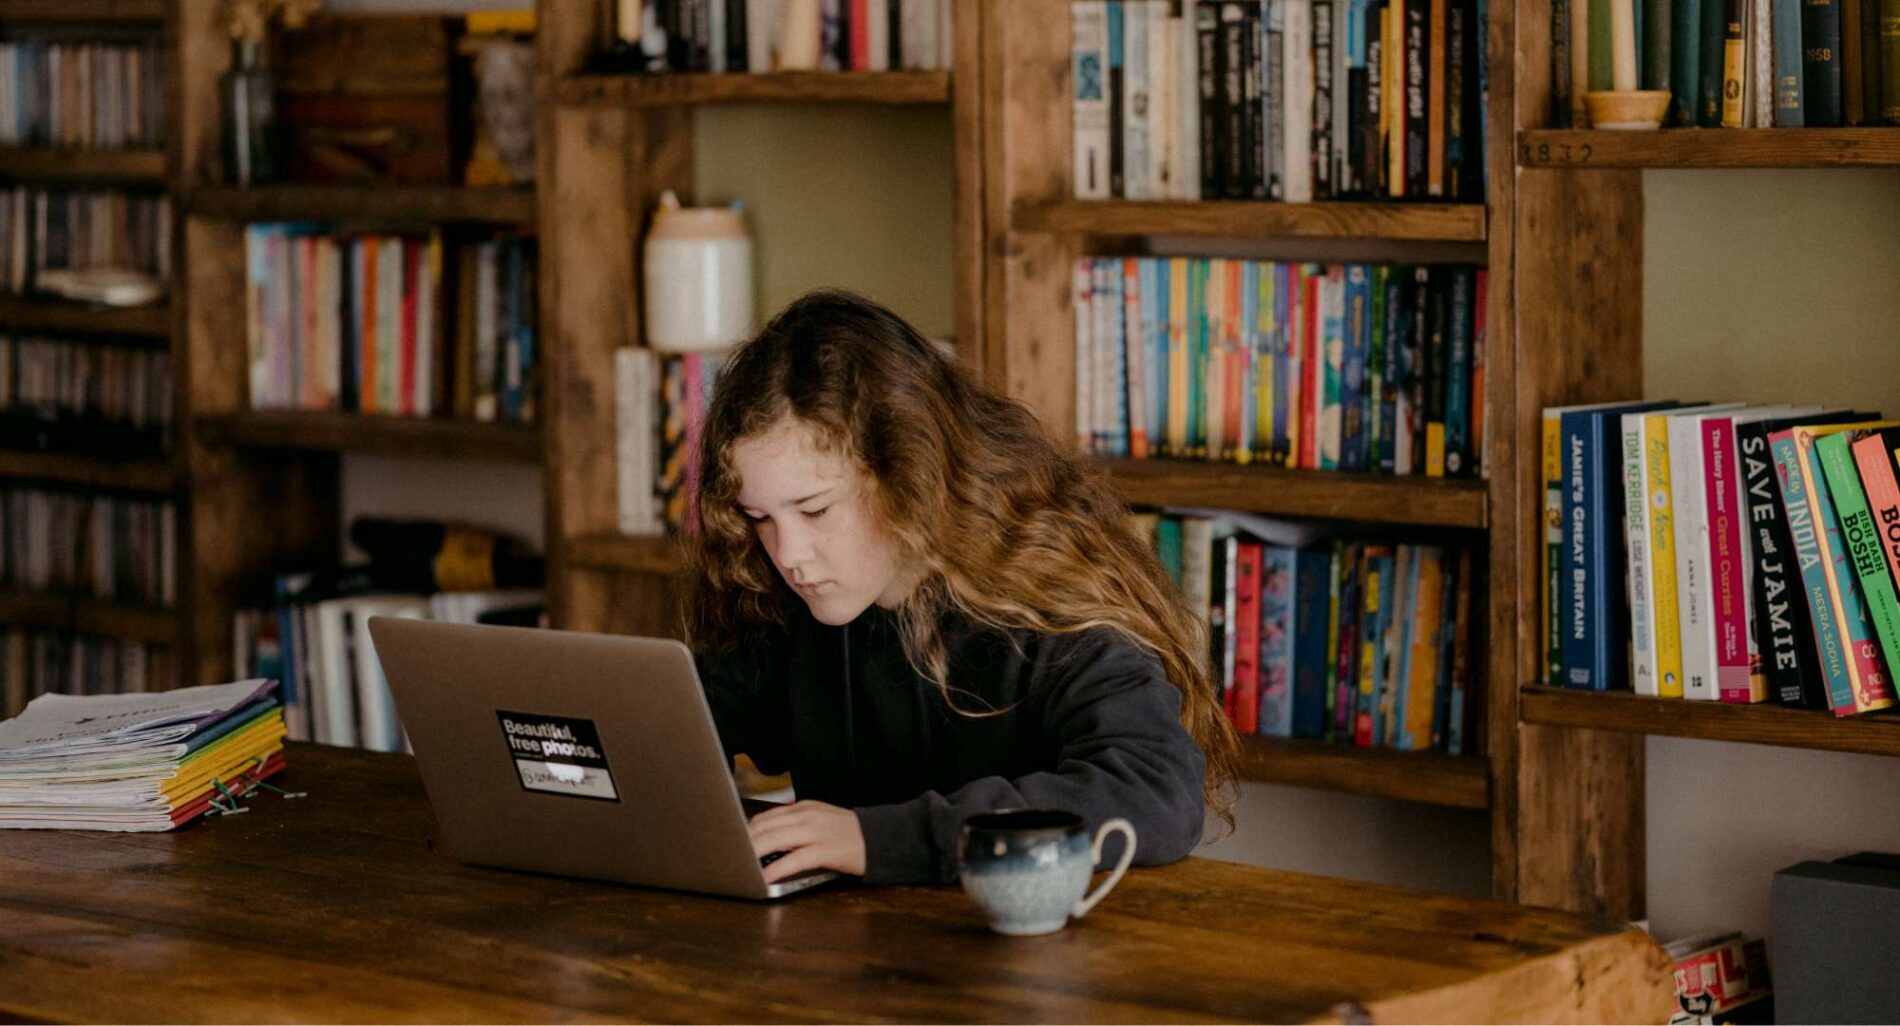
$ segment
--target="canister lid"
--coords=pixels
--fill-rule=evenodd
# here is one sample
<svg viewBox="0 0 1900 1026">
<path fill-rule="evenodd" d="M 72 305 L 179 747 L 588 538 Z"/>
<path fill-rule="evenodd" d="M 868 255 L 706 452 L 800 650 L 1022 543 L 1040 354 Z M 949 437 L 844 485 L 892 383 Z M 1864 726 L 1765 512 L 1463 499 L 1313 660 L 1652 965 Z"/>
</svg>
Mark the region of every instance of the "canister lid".
<svg viewBox="0 0 1900 1026">
<path fill-rule="evenodd" d="M 742 210 L 736 207 L 682 207 L 673 191 L 667 189 L 656 208 L 648 234 L 648 239 L 718 239 L 722 238 L 743 239 L 748 237 Z"/>
</svg>

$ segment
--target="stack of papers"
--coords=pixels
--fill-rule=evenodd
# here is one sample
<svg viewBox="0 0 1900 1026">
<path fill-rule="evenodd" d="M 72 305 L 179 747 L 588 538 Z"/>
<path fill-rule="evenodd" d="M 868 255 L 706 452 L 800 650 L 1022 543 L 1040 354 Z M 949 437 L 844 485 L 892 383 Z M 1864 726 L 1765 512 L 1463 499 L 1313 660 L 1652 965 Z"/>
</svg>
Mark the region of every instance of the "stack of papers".
<svg viewBox="0 0 1900 1026">
<path fill-rule="evenodd" d="M 251 680 L 155 693 L 91 696 L 47 694 L 36 697 L 18 717 L 0 723 L 0 828 L 87 829 L 113 831 L 165 831 L 186 822 L 283 768 L 284 716 L 272 680 Z"/>
</svg>

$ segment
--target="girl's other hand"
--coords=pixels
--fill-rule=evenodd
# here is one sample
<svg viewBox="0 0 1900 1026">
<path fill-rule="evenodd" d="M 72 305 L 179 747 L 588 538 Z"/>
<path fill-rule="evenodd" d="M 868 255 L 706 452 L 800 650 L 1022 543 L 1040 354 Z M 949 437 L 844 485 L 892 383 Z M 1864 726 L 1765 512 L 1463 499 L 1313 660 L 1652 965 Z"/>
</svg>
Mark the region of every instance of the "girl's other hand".
<svg viewBox="0 0 1900 1026">
<path fill-rule="evenodd" d="M 762 869 L 768 885 L 814 869 L 826 868 L 861 877 L 865 871 L 865 843 L 859 821 L 854 811 L 815 801 L 800 801 L 760 813 L 749 821 L 749 829 L 755 853 L 761 858 L 775 852 L 785 852 L 783 856 Z"/>
</svg>

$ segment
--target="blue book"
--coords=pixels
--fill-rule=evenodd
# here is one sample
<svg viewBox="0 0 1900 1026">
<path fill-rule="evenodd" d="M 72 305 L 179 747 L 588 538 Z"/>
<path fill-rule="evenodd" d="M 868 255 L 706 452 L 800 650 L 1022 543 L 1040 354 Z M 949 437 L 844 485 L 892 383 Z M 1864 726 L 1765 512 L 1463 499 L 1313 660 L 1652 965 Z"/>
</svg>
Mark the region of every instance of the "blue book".
<svg viewBox="0 0 1900 1026">
<path fill-rule="evenodd" d="M 1104 258 L 1097 261 L 1094 302 L 1107 304 L 1108 315 L 1097 322 L 1106 325 L 1107 334 L 1097 341 L 1106 347 L 1114 411 L 1105 451 L 1110 456 L 1126 458 L 1130 453 L 1127 363 L 1126 356 L 1126 321 L 1123 297 L 1123 273 L 1121 259 Z"/>
<path fill-rule="evenodd" d="M 1423 550 L 1421 546 L 1404 546 L 1411 550 L 1399 561 L 1403 566 L 1403 574 L 1395 590 L 1395 607 L 1403 611 L 1394 640 L 1395 651 L 1390 658 L 1391 671 L 1386 686 L 1395 690 L 1398 721 L 1402 729 L 1411 683 L 1415 669 L 1412 656 L 1418 619 L 1418 590 L 1420 575 L 1420 555 Z M 1400 748 L 1409 743 L 1409 735 L 1401 733 L 1398 739 Z"/>
<path fill-rule="evenodd" d="M 1774 96 L 1773 111 L 1773 127 L 1804 127 L 1804 57 L 1802 47 L 1802 0 L 1773 0 L 1772 11 L 1773 79 Z"/>
<path fill-rule="evenodd" d="M 1369 315 L 1367 324 L 1366 407 L 1366 436 L 1363 469 L 1377 472 L 1380 468 L 1385 427 L 1383 413 L 1385 390 L 1385 355 L 1386 285 L 1390 269 L 1384 265 L 1370 267 L 1369 286 L 1370 294 Z"/>
<path fill-rule="evenodd" d="M 1625 583 L 1627 564 L 1624 545 L 1620 416 L 1629 413 L 1676 407 L 1676 402 L 1629 403 L 1565 413 L 1559 418 L 1563 468 L 1563 510 L 1561 648 L 1565 686 L 1598 691 L 1628 688 L 1629 619 Z"/>
<path fill-rule="evenodd" d="M 1238 460 L 1243 463 L 1251 461 L 1257 445 L 1259 404 L 1258 399 L 1259 349 L 1257 324 L 1259 303 L 1258 290 L 1252 286 L 1255 279 L 1255 261 L 1241 259 L 1239 263 L 1240 299 L 1240 322 L 1236 331 L 1241 349 L 1243 376 L 1240 384 L 1241 398 Z"/>
<path fill-rule="evenodd" d="M 1445 468 L 1447 477 L 1473 476 L 1477 461 L 1473 458 L 1471 433 L 1473 313 L 1476 280 L 1473 267 L 1457 266 L 1450 269 L 1450 306 L 1448 319 L 1445 392 L 1446 412 Z"/>
<path fill-rule="evenodd" d="M 1370 270 L 1366 265 L 1353 264 L 1346 266 L 1343 334 L 1344 350 L 1342 363 L 1340 399 L 1342 420 L 1338 468 L 1344 470 L 1364 470 L 1367 466 L 1366 444 L 1368 437 L 1369 393 L 1367 378 L 1370 343 Z"/>
<path fill-rule="evenodd" d="M 1274 466 L 1290 466 L 1292 461 L 1290 425 L 1297 414 L 1291 407 L 1292 377 L 1297 367 L 1289 348 L 1297 336 L 1289 323 L 1292 307 L 1292 290 L 1296 279 L 1291 265 L 1276 262 L 1266 266 L 1264 273 L 1271 275 L 1273 282 L 1273 337 L 1271 342 L 1274 364 L 1273 392 L 1274 404 L 1272 449 Z"/>
<path fill-rule="evenodd" d="M 1377 457 L 1377 471 L 1387 474 L 1395 474 L 1397 461 L 1399 401 L 1405 382 L 1404 339 L 1412 318 L 1408 302 L 1410 276 L 1400 268 L 1387 272 L 1384 282 L 1383 358 L 1381 368 L 1381 407 L 1378 412 L 1380 420 L 1380 446 Z"/>
<path fill-rule="evenodd" d="M 1453 677 L 1457 670 L 1456 645 L 1459 632 L 1459 623 L 1456 599 L 1460 575 L 1460 555 L 1450 550 L 1441 550 L 1441 601 L 1442 617 L 1436 651 L 1438 659 L 1437 687 L 1434 696 L 1434 723 L 1430 740 L 1433 747 L 1444 748 L 1454 754 L 1462 753 L 1463 685 Z"/>
<path fill-rule="evenodd" d="M 1326 690 L 1327 667 L 1332 662 L 1327 650 L 1329 608 L 1333 576 L 1333 551 L 1329 545 L 1297 550 L 1295 562 L 1292 663 L 1293 667 L 1292 735 L 1297 738 L 1319 740 L 1328 736 L 1328 696 Z"/>
<path fill-rule="evenodd" d="M 1286 546 L 1267 544 L 1262 546 L 1259 652 L 1260 703 L 1258 733 L 1267 736 L 1288 737 L 1293 736 L 1295 632 L 1297 625 L 1298 550 Z"/>
<path fill-rule="evenodd" d="M 1168 321 L 1169 290 L 1166 286 L 1166 269 L 1162 262 L 1152 258 L 1141 258 L 1138 263 L 1141 343 L 1144 371 L 1144 414 L 1150 455 L 1160 453 L 1165 435 L 1165 399 L 1168 387 L 1165 334 Z"/>
</svg>

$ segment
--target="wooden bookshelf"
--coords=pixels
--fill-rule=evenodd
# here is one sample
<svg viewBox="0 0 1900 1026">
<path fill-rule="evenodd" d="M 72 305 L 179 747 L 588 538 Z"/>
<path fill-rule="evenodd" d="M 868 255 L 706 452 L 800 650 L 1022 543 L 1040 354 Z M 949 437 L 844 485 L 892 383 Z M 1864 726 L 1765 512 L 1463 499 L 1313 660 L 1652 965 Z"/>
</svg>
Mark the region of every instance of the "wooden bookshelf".
<svg viewBox="0 0 1900 1026">
<path fill-rule="evenodd" d="M 1364 748 L 1332 742 L 1261 737 L 1243 738 L 1240 760 L 1240 775 L 1247 780 L 1354 793 L 1403 801 L 1475 810 L 1488 809 L 1490 802 L 1489 765 L 1481 758 L 1432 752 L 1408 752 Z"/>
<path fill-rule="evenodd" d="M 24 481 L 48 482 L 93 488 L 168 494 L 176 488 L 180 479 L 173 462 L 161 459 L 126 461 L 115 461 L 90 456 L 51 452 L 32 452 L 0 449 L 0 479 L 11 485 Z"/>
<path fill-rule="evenodd" d="M 168 345 L 172 328 L 172 310 L 167 304 L 141 307 L 110 307 L 94 306 L 58 299 L 0 293 L 0 330 L 27 332 L 93 333 L 143 337 L 159 345 Z"/>
<path fill-rule="evenodd" d="M 187 195 L 187 208 L 193 216 L 240 221 L 315 219 L 368 223 L 431 225 L 443 222 L 530 225 L 536 216 L 534 191 L 522 188 L 369 184 L 285 184 L 253 187 L 205 186 L 193 188 Z"/>
<path fill-rule="evenodd" d="M 575 537 L 567 542 L 566 558 L 572 565 L 593 569 L 657 575 L 669 575 L 679 572 L 684 566 L 678 542 L 673 537 L 638 537 L 614 534 Z"/>
<path fill-rule="evenodd" d="M 655 107 L 717 103 L 798 103 L 943 104 L 951 99 L 951 73 L 947 71 L 895 71 L 891 72 L 781 72 L 754 74 L 713 74 L 607 75 L 575 74 L 560 79 L 551 90 L 556 103 L 570 106 Z"/>
<path fill-rule="evenodd" d="M 1129 504 L 1220 507 L 1285 516 L 1326 518 L 1371 523 L 1480 529 L 1487 525 L 1487 496 L 1484 482 L 1477 480 L 1378 475 L 1359 472 L 1292 470 L 1263 466 L 1183 460 L 1106 459 L 1098 461 L 1108 472 L 1118 492 Z"/>
<path fill-rule="evenodd" d="M 1482 204 L 1315 202 L 1311 203 L 1066 200 L 1038 201 L 1023 198 L 1011 209 L 1013 230 L 1115 237 L 1167 235 L 1210 237 L 1293 239 L 1369 239 L 1394 241 L 1485 242 L 1487 212 Z"/>
<path fill-rule="evenodd" d="M 1789 708 L 1771 704 L 1742 704 L 1647 697 L 1627 692 L 1585 692 L 1535 686 L 1524 688 L 1522 703 L 1524 721 L 1573 728 L 1882 755 L 1900 756 L 1900 715 L 1885 712 L 1838 718 L 1826 711 Z"/>
<path fill-rule="evenodd" d="M 1674 129 L 1649 132 L 1630 131 L 1533 129 L 1518 134 L 1517 161 L 1523 167 L 1581 168 L 1775 168 L 1900 166 L 1900 127 L 1861 128 Z"/>
<path fill-rule="evenodd" d="M 0 624 L 56 630 L 70 629 L 78 633 L 99 635 L 154 644 L 173 645 L 178 642 L 180 619 L 176 611 L 160 608 L 112 603 L 75 596 L 0 592 Z"/>
<path fill-rule="evenodd" d="M 540 437 L 533 425 L 482 423 L 430 418 L 315 412 L 266 410 L 201 417 L 196 420 L 200 441 L 244 448 L 376 452 L 414 456 L 532 463 L 540 458 Z"/>
<path fill-rule="evenodd" d="M 0 147 L 0 179 L 33 182 L 55 182 L 65 184 L 163 185 L 167 171 L 167 153 L 161 149 L 139 149 L 107 150 Z"/>
<path fill-rule="evenodd" d="M 162 22 L 166 17 L 169 5 L 166 0 L 0 0 L 0 21 L 49 21 L 65 23 L 123 23 Z"/>
</svg>

